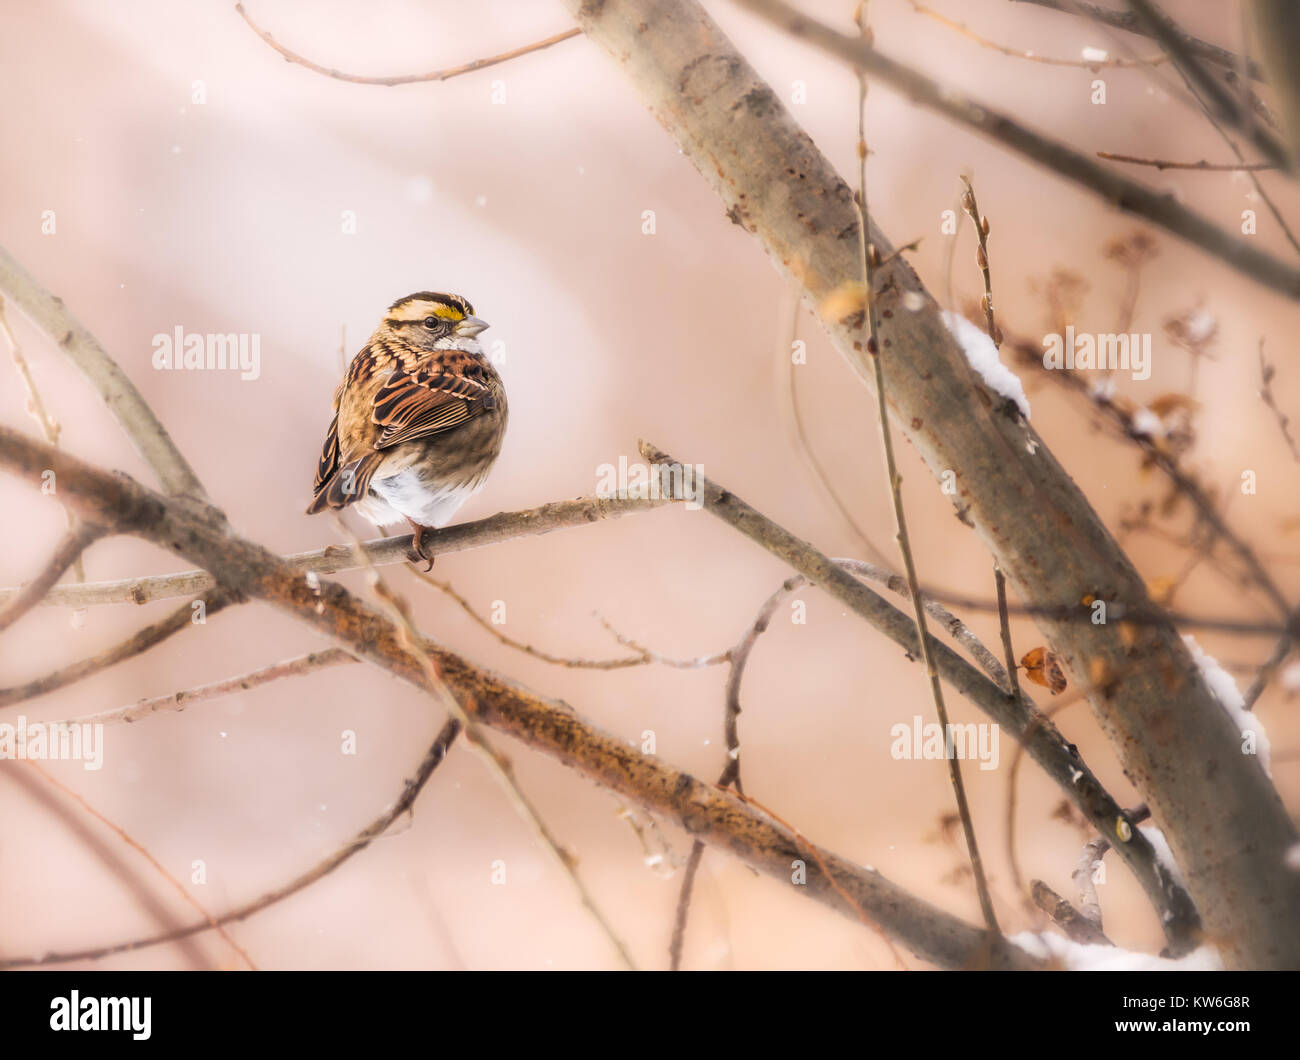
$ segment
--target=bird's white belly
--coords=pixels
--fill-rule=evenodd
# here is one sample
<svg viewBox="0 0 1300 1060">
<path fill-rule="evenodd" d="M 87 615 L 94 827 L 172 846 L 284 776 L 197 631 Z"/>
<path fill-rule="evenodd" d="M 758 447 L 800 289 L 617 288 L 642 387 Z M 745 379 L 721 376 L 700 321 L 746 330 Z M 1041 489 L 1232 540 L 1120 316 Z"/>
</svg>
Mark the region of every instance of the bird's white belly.
<svg viewBox="0 0 1300 1060">
<path fill-rule="evenodd" d="M 416 468 L 407 468 L 383 478 L 377 476 L 371 480 L 370 488 L 394 514 L 426 527 L 440 527 L 449 522 L 456 512 L 482 486 L 482 480 L 472 484 L 435 484 L 422 477 Z M 374 503 L 374 498 L 368 496 L 357 505 L 360 513 L 378 526 L 390 525 L 398 520 Z"/>
</svg>

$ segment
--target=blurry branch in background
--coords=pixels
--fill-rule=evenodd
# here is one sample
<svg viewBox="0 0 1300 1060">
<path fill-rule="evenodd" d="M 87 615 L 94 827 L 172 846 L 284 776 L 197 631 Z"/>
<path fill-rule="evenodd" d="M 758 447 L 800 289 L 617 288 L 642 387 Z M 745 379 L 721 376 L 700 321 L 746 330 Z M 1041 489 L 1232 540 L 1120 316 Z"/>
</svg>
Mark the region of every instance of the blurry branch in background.
<svg viewBox="0 0 1300 1060">
<path fill-rule="evenodd" d="M 195 600 L 189 601 L 163 618 L 143 628 L 121 642 L 94 655 L 17 686 L 0 689 L 0 708 L 11 706 L 70 685 L 140 654 L 196 623 L 196 613 L 201 612 L 205 619 L 214 615 L 232 602 L 230 596 L 215 588 Z"/>
<path fill-rule="evenodd" d="M 475 721 L 511 736 L 649 810 L 667 816 L 694 837 L 727 850 L 763 873 L 788 882 L 794 862 L 813 858 L 799 892 L 858 920 L 865 914 L 875 926 L 925 960 L 953 969 L 987 958 L 993 968 L 1036 968 L 1042 963 L 1011 945 L 990 945 L 985 932 L 918 899 L 871 870 L 816 847 L 738 795 L 692 778 L 591 725 L 565 704 L 543 698 L 423 638 L 417 649 L 435 664 L 448 689 L 464 704 L 470 704 Z M 111 475 L 8 428 L 0 427 L 0 466 L 38 487 L 43 470 L 53 469 L 59 477 L 61 495 L 79 518 L 152 542 L 212 571 L 223 591 L 242 600 L 261 599 L 336 641 L 345 651 L 425 691 L 431 691 L 428 675 L 408 643 L 404 628 L 334 582 L 312 582 L 266 549 L 238 536 L 209 512 L 150 491 L 123 474 Z M 99 952 L 113 952 L 142 943 L 125 943 Z"/>
<path fill-rule="evenodd" d="M 1285 170 L 1292 170 L 1292 162 L 1281 142 L 1262 122 L 1257 114 L 1207 70 L 1199 58 L 1186 46 L 1184 34 L 1152 0 L 1127 0 L 1129 6 L 1149 35 L 1160 44 L 1200 103 L 1214 119 L 1227 123 L 1245 135 L 1266 160 Z"/>
<path fill-rule="evenodd" d="M 358 662 L 353 656 L 338 647 L 303 655 L 244 674 L 162 696 L 143 699 L 133 704 L 112 710 L 70 719 L 59 724 L 109 724 L 119 722 L 131 723 L 158 713 L 182 712 L 192 705 L 253 689 L 282 678 L 300 676 L 334 666 Z"/>
<path fill-rule="evenodd" d="M 524 654 L 549 664 L 575 669 L 608 670 L 622 669 L 654 663 L 660 658 L 648 650 L 637 651 L 634 655 L 608 659 L 589 659 L 559 656 L 541 650 L 508 636 L 480 614 L 467 599 L 458 592 L 447 582 L 438 580 L 414 564 L 408 564 L 408 568 L 416 578 L 452 599 L 476 624 L 500 643 Z M 694 661 L 701 665 L 709 665 L 726 661 L 726 655 L 714 659 Z"/>
<path fill-rule="evenodd" d="M 59 422 L 47 410 L 18 340 L 11 327 L 6 314 L 4 296 L 0 293 L 0 330 L 6 338 L 15 368 L 21 378 L 28 397 L 28 412 L 39 426 L 47 442 L 57 447 L 61 430 Z M 85 582 L 84 559 L 79 554 L 73 565 L 73 579 L 78 582 Z M 69 530 L 73 530 L 73 518 L 65 508 L 65 524 Z"/>
<path fill-rule="evenodd" d="M 1072 59 L 1055 58 L 999 44 L 977 34 L 964 24 L 952 20 L 915 0 L 908 0 L 914 11 L 952 30 L 983 47 L 996 51 L 1009 57 L 1040 63 L 1046 65 L 1087 69 L 1095 72 L 1107 68 L 1115 69 L 1157 65 L 1168 60 L 1162 52 L 1147 57 L 1129 58 L 1115 58 L 1107 57 Z"/>
<path fill-rule="evenodd" d="M 1293 623 L 1292 610 L 1280 586 L 1249 542 L 1230 526 L 1207 487 L 1191 472 L 1184 468 L 1179 454 L 1160 438 L 1154 436 L 1139 418 L 1140 408 L 1105 389 L 1093 387 L 1075 373 L 1050 371 L 1042 367 L 1042 346 L 1023 336 L 1015 336 L 1009 342 L 1024 366 L 1035 367 L 1053 382 L 1085 398 L 1122 436 L 1140 449 L 1147 464 L 1161 472 L 1179 494 L 1187 498 L 1216 538 L 1225 542 L 1241 564 L 1249 581 L 1266 595 L 1286 628 Z M 1252 632 L 1267 632 L 1264 627 L 1249 623 Z"/>
<path fill-rule="evenodd" d="M 1296 177 L 1295 169 L 1286 151 L 1270 130 L 1272 124 L 1259 115 L 1248 99 L 1239 99 L 1238 94 L 1220 84 L 1200 62 L 1181 45 L 1177 27 L 1150 0 L 1130 0 L 1130 5 L 1145 24 L 1151 26 L 1173 60 L 1175 68 L 1206 118 L 1240 163 L 1246 163 L 1244 154 L 1225 126 L 1229 126 L 1246 135 L 1276 168 L 1286 171 L 1288 177 Z M 1254 169 L 1243 169 L 1260 199 L 1266 204 L 1293 249 L 1300 254 L 1300 241 Z"/>
<path fill-rule="evenodd" d="M 1289 418 L 1278 406 L 1272 390 L 1272 382 L 1276 373 L 1275 366 L 1268 362 L 1264 353 L 1264 341 L 1262 337 L 1259 342 L 1258 352 L 1261 375 L 1260 398 L 1276 420 L 1280 431 L 1294 459 L 1300 463 L 1300 449 L 1289 427 Z"/>
<path fill-rule="evenodd" d="M 1293 0 L 1251 0 L 1246 6 L 1246 12 L 1253 25 L 1253 44 L 1258 50 L 1281 114 L 1281 128 L 1293 160 L 1300 159 L 1300 23 Z"/>
<path fill-rule="evenodd" d="M 398 818 L 412 810 L 415 801 L 434 771 L 441 763 L 460 730 L 457 722 L 449 720 L 443 726 L 419 764 L 414 776 L 405 780 L 397 799 L 381 815 L 335 852 L 289 882 L 222 914 L 150 936 L 74 951 L 47 952 L 25 957 L 0 957 L 0 969 L 101 959 L 119 953 L 182 940 L 216 926 L 241 921 L 297 893 L 325 876 L 385 833 Z"/>
<path fill-rule="evenodd" d="M 1105 160 L 1150 167 L 1160 170 L 1185 170 L 1247 172 L 1272 170 L 1277 168 L 1276 164 L 1266 162 L 1256 163 L 1213 163 L 1203 160 L 1195 162 L 1184 162 L 1152 158 L 1146 158 L 1104 151 L 1097 151 L 1096 156 Z"/>
<path fill-rule="evenodd" d="M 110 876 L 116 879 L 126 906 L 134 905 L 164 932 L 174 931 L 184 923 L 180 912 L 162 901 L 153 884 L 153 874 L 146 880 L 141 863 L 125 849 L 120 842 L 107 836 L 88 819 L 87 815 L 36 772 L 16 766 L 0 770 L 0 784 L 7 783 L 21 791 L 51 820 L 62 826 L 70 838 L 79 844 L 87 858 L 96 863 Z M 196 967 L 204 967 L 209 963 L 204 946 L 196 940 L 184 939 L 177 947 L 176 957 Z M 0 955 L 0 968 L 4 968 L 4 957 Z M 203 929 L 211 926 L 202 921 Z"/>
<path fill-rule="evenodd" d="M 1095 192 L 1117 208 L 1149 220 L 1264 285 L 1294 300 L 1300 300 L 1300 271 L 1256 247 L 1179 203 L 1170 195 L 1150 189 L 1098 164 L 1092 157 L 1033 130 L 1013 118 L 884 55 L 852 37 L 841 34 L 779 0 L 738 0 L 739 6 L 754 11 L 797 38 L 805 40 L 868 75 L 877 77 L 916 103 L 970 127 L 1071 182 Z"/>
<path fill-rule="evenodd" d="M 202 917 L 206 926 L 214 930 L 219 936 L 247 965 L 250 970 L 257 970 L 257 966 L 247 952 L 225 931 L 223 927 L 185 887 L 182 883 L 159 862 L 146 848 L 123 829 L 97 810 L 86 800 L 33 761 L 25 760 L 24 764 L 36 771 L 45 781 L 58 789 L 81 806 L 83 810 L 110 830 L 148 862 L 152 869 L 159 875 L 180 895 L 182 899 Z"/>
<path fill-rule="evenodd" d="M 1027 3 L 1065 13 L 1074 14 L 1110 27 L 1151 38 L 1151 31 L 1133 11 L 1120 10 L 1078 0 L 1011 0 L 1015 2 Z M 1201 40 L 1181 30 L 1176 30 L 1179 40 L 1189 53 L 1232 71 L 1245 68 L 1252 79 L 1260 81 L 1265 80 L 1265 73 L 1257 63 L 1220 46 Z"/>
<path fill-rule="evenodd" d="M 75 524 L 64 535 L 57 545 L 51 558 L 36 576 L 16 593 L 0 611 L 0 633 L 38 604 L 64 573 L 79 560 L 87 547 L 106 533 L 105 529 L 98 526 L 86 524 Z"/>
<path fill-rule="evenodd" d="M 438 82 L 499 64 L 530 53 L 542 50 L 560 42 L 581 35 L 581 30 L 574 28 L 509 51 L 456 66 L 419 74 L 388 76 L 367 76 L 351 74 L 323 66 L 292 51 L 275 40 L 270 33 L 259 27 L 249 16 L 242 3 L 235 3 L 235 9 L 257 36 L 289 62 L 300 65 L 311 71 L 336 80 L 363 85 L 392 86 L 425 82 Z"/>
<path fill-rule="evenodd" d="M 630 498 L 593 496 L 544 504 L 537 507 L 450 526 L 427 533 L 423 543 L 432 556 L 484 547 L 516 538 L 536 535 L 646 511 L 668 502 L 657 497 Z M 194 570 L 172 574 L 145 576 L 108 582 L 58 586 L 40 602 L 46 606 L 83 606 L 116 603 L 141 604 L 198 593 L 214 587 L 216 581 L 208 571 Z M 349 545 L 331 545 L 324 548 L 283 556 L 285 562 L 302 573 L 329 574 L 358 569 L 364 565 Z M 411 535 L 403 535 L 366 542 L 366 554 L 375 565 L 409 562 Z M 20 588 L 0 588 L 0 606 L 21 592 Z"/>
<path fill-rule="evenodd" d="M 4 248 L 0 246 L 0 290 L 69 357 L 87 378 L 169 494 L 204 500 L 206 495 L 200 482 L 158 418 L 131 381 L 93 336 L 65 308 L 62 300 L 40 285 Z"/>
<path fill-rule="evenodd" d="M 788 361 L 788 384 L 790 423 L 795 447 L 808 465 L 816 480 L 830 500 L 835 510 L 871 560 L 885 566 L 889 566 L 889 560 L 858 522 L 848 504 L 844 501 L 815 450 L 808 435 L 800 402 L 797 379 L 800 364 L 794 360 L 793 351 L 798 335 L 801 307 L 797 291 L 793 300 L 790 348 L 782 351 L 781 360 Z"/>
</svg>

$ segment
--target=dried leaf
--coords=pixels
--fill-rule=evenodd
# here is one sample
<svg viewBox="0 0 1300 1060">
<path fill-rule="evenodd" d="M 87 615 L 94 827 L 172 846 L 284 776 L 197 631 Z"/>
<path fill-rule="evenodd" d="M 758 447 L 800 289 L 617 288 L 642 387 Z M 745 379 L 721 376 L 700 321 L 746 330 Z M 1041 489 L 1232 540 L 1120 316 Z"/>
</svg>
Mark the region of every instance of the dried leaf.
<svg viewBox="0 0 1300 1060">
<path fill-rule="evenodd" d="M 1052 695 L 1056 695 L 1065 690 L 1067 686 L 1066 678 L 1058 657 L 1049 649 L 1041 646 L 1031 650 L 1022 657 L 1020 664 L 1024 669 L 1028 680 L 1050 690 Z"/>
</svg>

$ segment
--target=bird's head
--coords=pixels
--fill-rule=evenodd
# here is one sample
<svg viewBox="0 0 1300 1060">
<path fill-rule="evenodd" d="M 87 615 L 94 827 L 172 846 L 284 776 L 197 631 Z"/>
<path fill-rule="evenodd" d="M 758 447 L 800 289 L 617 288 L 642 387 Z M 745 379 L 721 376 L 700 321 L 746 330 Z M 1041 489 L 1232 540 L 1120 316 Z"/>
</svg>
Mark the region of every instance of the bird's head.
<svg viewBox="0 0 1300 1060">
<path fill-rule="evenodd" d="M 478 351 L 477 335 L 489 326 L 485 321 L 475 316 L 471 304 L 459 295 L 430 292 L 419 292 L 400 299 L 391 305 L 381 326 L 391 337 L 429 350 L 458 349 Z"/>
</svg>

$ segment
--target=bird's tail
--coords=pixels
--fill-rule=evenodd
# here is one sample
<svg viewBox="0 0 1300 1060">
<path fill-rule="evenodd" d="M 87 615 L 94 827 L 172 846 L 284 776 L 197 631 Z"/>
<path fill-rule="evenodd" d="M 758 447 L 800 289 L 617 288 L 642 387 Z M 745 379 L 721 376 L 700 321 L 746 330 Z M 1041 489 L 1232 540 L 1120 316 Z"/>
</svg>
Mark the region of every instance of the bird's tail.
<svg viewBox="0 0 1300 1060">
<path fill-rule="evenodd" d="M 372 452 L 340 468 L 320 485 L 306 514 L 314 514 L 330 509 L 341 509 L 363 498 L 367 493 L 371 478 L 387 454 L 380 452 Z"/>
</svg>

